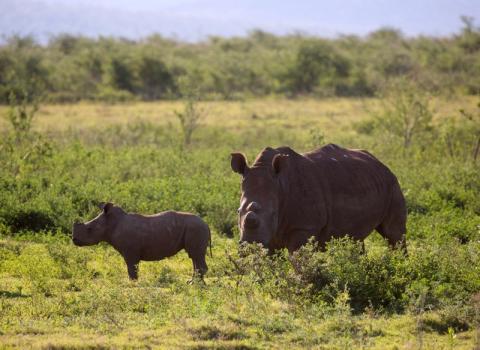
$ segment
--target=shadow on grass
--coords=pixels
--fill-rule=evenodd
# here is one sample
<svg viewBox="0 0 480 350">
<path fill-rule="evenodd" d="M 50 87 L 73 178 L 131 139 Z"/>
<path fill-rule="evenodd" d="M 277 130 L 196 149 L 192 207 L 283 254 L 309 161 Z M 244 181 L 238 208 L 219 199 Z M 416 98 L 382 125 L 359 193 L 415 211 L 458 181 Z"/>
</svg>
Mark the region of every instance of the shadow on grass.
<svg viewBox="0 0 480 350">
<path fill-rule="evenodd" d="M 236 340 L 248 338 L 245 334 L 239 331 L 233 330 L 224 330 L 219 328 L 215 326 L 202 326 L 197 328 L 189 330 L 195 340 Z"/>
<path fill-rule="evenodd" d="M 254 350 L 259 349 L 259 348 L 246 345 L 220 345 L 216 344 L 218 345 L 207 346 L 201 345 L 196 345 L 188 348 L 191 350 L 214 350 L 212 349 L 219 350 Z"/>
<path fill-rule="evenodd" d="M 441 320 L 433 318 L 428 318 L 423 321 L 424 327 L 426 331 L 435 332 L 441 335 L 448 334 L 449 328 L 451 328 L 457 332 L 461 332 L 466 331 L 470 329 L 469 324 L 465 321 L 454 318 L 449 319 L 445 320 Z"/>
<path fill-rule="evenodd" d="M 0 297 L 5 298 L 26 298 L 30 296 L 26 295 L 25 295 L 20 292 L 0 291 Z"/>
</svg>

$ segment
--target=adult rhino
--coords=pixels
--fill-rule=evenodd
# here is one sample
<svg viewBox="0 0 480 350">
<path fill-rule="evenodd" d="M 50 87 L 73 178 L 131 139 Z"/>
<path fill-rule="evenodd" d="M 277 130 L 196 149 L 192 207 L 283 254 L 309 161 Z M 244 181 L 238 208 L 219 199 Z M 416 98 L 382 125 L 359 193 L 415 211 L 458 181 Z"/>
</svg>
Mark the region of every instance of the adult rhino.
<svg viewBox="0 0 480 350">
<path fill-rule="evenodd" d="M 399 246 L 406 250 L 406 207 L 404 198 L 395 175 L 383 164 L 367 151 L 347 149 L 331 144 L 301 155 L 288 147 L 273 148 L 267 147 L 259 154 L 250 168 L 245 157 L 242 153 L 231 153 L 231 166 L 234 171 L 242 175 L 241 196 L 238 222 L 241 233 L 240 242 L 257 242 L 271 250 L 286 248 L 292 253 L 303 245 L 313 236 L 322 248 L 329 239 L 347 235 L 362 241 L 375 229 L 394 247 Z"/>
</svg>

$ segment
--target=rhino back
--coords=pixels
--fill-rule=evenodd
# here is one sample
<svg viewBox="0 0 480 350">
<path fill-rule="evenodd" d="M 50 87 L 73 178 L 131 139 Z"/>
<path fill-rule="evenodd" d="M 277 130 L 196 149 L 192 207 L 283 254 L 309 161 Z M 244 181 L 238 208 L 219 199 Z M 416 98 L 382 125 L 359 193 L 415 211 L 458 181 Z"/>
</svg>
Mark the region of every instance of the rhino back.
<svg viewBox="0 0 480 350">
<path fill-rule="evenodd" d="M 363 238 L 376 227 L 380 224 L 388 209 L 394 187 L 398 185 L 397 179 L 390 170 L 377 159 L 366 151 L 346 149 L 335 145 L 328 145 L 303 155 L 315 165 L 313 169 L 323 189 L 323 198 L 328 215 L 327 225 L 329 233 L 335 235 L 351 234 L 359 238 Z"/>
<path fill-rule="evenodd" d="M 174 255 L 184 247 L 185 224 L 174 211 L 168 211 L 152 215 L 147 216 L 136 214 L 129 214 L 123 221 L 119 232 L 116 236 L 118 241 L 123 246 L 118 250 L 136 255 L 142 260 L 150 261 L 162 259 Z"/>
</svg>

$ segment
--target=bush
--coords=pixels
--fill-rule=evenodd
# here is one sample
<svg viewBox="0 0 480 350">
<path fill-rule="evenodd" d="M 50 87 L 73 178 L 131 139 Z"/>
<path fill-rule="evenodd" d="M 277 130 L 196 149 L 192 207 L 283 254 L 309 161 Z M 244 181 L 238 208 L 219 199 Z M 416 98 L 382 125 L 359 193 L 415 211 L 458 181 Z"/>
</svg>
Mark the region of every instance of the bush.
<svg viewBox="0 0 480 350">
<path fill-rule="evenodd" d="M 296 271 L 303 283 L 312 284 L 314 293 L 319 293 L 322 299 L 330 303 L 334 301 L 337 296 L 345 290 L 349 293 L 351 306 L 357 311 L 361 311 L 369 306 L 391 310 L 401 309 L 403 305 L 402 299 L 407 283 L 404 273 L 405 256 L 399 251 L 375 250 L 366 254 L 363 253 L 362 245 L 347 238 L 333 240 L 327 244 L 326 252 L 319 252 L 314 243 L 303 247 L 293 255 L 292 262 Z"/>
<path fill-rule="evenodd" d="M 185 146 L 190 145 L 194 131 L 198 128 L 200 120 L 203 115 L 203 113 L 198 106 L 198 102 L 191 98 L 185 101 L 184 108 L 183 112 L 176 111 L 175 114 L 179 120 Z"/>
<path fill-rule="evenodd" d="M 54 260 L 53 260 L 45 246 L 40 244 L 31 244 L 23 249 L 18 257 L 10 260 L 5 263 L 7 270 L 16 272 L 15 274 L 27 280 L 32 292 L 42 293 L 48 296 L 52 294 L 56 287 L 56 283 L 55 279 L 59 277 L 60 271 Z"/>
<path fill-rule="evenodd" d="M 135 96 L 131 92 L 124 90 L 118 90 L 114 88 L 107 86 L 100 86 L 95 98 L 99 101 L 113 104 L 119 102 L 127 102 L 135 100 Z"/>
<path fill-rule="evenodd" d="M 404 148 L 408 148 L 412 145 L 413 140 L 431 129 L 431 123 L 433 115 L 430 106 L 430 96 L 415 83 L 407 78 L 399 78 L 390 82 L 386 87 L 384 92 L 380 94 L 382 98 L 381 102 L 382 108 L 381 112 L 375 116 L 376 122 L 379 128 L 393 135 L 402 139 Z"/>
<path fill-rule="evenodd" d="M 27 210 L 11 213 L 10 212 L 10 216 L 5 218 L 6 223 L 9 225 L 12 232 L 30 231 L 35 232 L 45 231 L 52 230 L 56 227 L 56 220 L 52 217 L 51 213 L 47 213 L 39 210 L 31 209 L 32 210 Z"/>
<path fill-rule="evenodd" d="M 432 240 L 422 241 L 422 245 L 410 251 L 407 257 L 401 250 L 391 250 L 386 247 L 377 247 L 364 253 L 361 244 L 348 238 L 330 240 L 325 252 L 319 251 L 314 241 L 304 246 L 288 258 L 283 252 L 269 257 L 267 251 L 256 245 L 250 245 L 242 247 L 238 258 L 229 257 L 233 265 L 233 275 L 238 277 L 237 283 L 256 285 L 270 295 L 302 305 L 322 302 L 332 305 L 346 292 L 350 306 L 357 313 L 369 308 L 376 310 L 391 312 L 400 312 L 405 310 L 420 297 L 423 299 L 422 307 L 433 309 L 442 309 L 454 300 L 459 300 L 463 306 L 472 296 L 480 291 L 479 255 L 474 252 L 480 247 L 478 242 L 463 246 L 451 240 L 440 245 Z M 452 260 L 451 254 L 456 255 Z"/>
</svg>

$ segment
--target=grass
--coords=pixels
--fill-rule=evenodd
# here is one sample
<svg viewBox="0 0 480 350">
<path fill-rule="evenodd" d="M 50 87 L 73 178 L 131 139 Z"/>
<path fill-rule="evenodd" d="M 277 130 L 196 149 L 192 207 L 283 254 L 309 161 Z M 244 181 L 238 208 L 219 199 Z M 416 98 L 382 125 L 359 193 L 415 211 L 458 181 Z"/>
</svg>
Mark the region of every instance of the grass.
<svg viewBox="0 0 480 350">
<path fill-rule="evenodd" d="M 378 101 L 353 99 L 307 100 L 264 99 L 233 102 L 205 102 L 200 107 L 207 113 L 188 148 L 183 146 L 174 111 L 182 108 L 181 102 L 138 103 L 117 105 L 87 104 L 42 106 L 34 125 L 35 132 L 27 141 L 11 141 L 5 119 L 0 125 L 4 138 L 0 146 L 0 309 L 0 348 L 69 349 L 139 348 L 235 349 L 306 348 L 329 349 L 471 349 L 479 345 L 480 239 L 480 171 L 462 152 L 448 157 L 441 137 L 444 119 L 458 116 L 458 109 L 474 110 L 475 98 L 435 99 L 435 119 L 430 132 L 415 140 L 415 147 L 404 153 L 399 138 L 379 132 L 358 132 L 358 124 L 369 120 L 372 109 L 379 108 Z M 371 150 L 396 173 L 401 183 L 409 209 L 408 234 L 409 258 L 395 256 L 376 233 L 367 239 L 367 254 L 360 254 L 355 245 L 342 241 L 324 253 L 307 250 L 295 258 L 304 267 L 300 272 L 284 257 L 271 260 L 254 249 L 246 259 L 238 255 L 236 220 L 240 179 L 229 169 L 229 152 L 243 150 L 251 161 L 263 147 L 287 144 L 302 152 L 327 142 Z M 205 285 L 186 285 L 191 273 L 191 262 L 184 252 L 160 262 L 141 262 L 139 282 L 129 282 L 122 258 L 110 247 L 103 245 L 84 248 L 74 247 L 67 236 L 74 219 L 88 220 L 95 215 L 97 202 L 111 200 L 130 211 L 149 213 L 170 209 L 193 211 L 206 219 L 213 231 L 213 258 L 206 257 L 210 268 Z"/>
<path fill-rule="evenodd" d="M 2 253 L 11 252 L 11 258 L 2 262 L 1 297 L 1 331 L 0 340 L 5 347 L 94 349 L 99 348 L 225 348 L 229 349 L 296 348 L 322 348 L 417 349 L 421 340 L 424 349 L 449 349 L 449 334 L 440 328 L 443 323 L 436 312 L 426 312 L 421 315 L 403 314 L 379 314 L 372 310 L 359 314 L 352 314 L 348 306 L 340 300 L 330 306 L 322 304 L 304 305 L 282 301 L 266 294 L 254 284 L 246 282 L 238 289 L 224 273 L 228 262 L 224 257 L 223 250 L 232 251 L 236 245 L 230 240 L 216 236 L 214 259 L 208 259 L 211 269 L 206 286 L 199 285 L 189 286 L 185 283 L 190 273 L 190 262 L 184 253 L 160 263 L 142 263 L 139 282 L 129 282 L 121 258 L 109 248 L 103 246 L 81 249 L 74 247 L 66 240 L 54 238 L 37 238 L 37 242 L 10 240 L 1 241 Z M 456 333 L 455 349 L 470 349 L 475 340 L 475 330 Z M 420 316 L 424 324 L 419 330 L 418 321 Z M 23 265 L 35 271 L 22 270 Z M 15 253 L 19 248 L 22 252 L 19 257 Z"/>
<path fill-rule="evenodd" d="M 365 119 L 368 115 L 369 109 L 375 108 L 378 104 L 375 99 L 341 98 L 288 100 L 281 98 L 273 97 L 269 98 L 240 101 L 223 101 L 203 102 L 199 103 L 206 115 L 202 120 L 203 125 L 214 126 L 221 125 L 230 129 L 236 130 L 247 127 L 253 127 L 255 123 L 270 122 L 265 125 L 273 124 L 285 126 L 300 130 L 311 125 L 336 133 L 349 129 L 351 122 Z M 161 124 L 178 123 L 174 112 L 182 109 L 182 101 L 162 101 L 154 103 L 144 102 L 137 102 L 117 104 L 90 103 L 86 102 L 75 104 L 43 105 L 38 114 L 38 119 L 35 126 L 38 131 L 65 130 L 72 128 L 95 128 L 111 125 L 126 124 L 139 121 L 146 121 Z M 434 102 L 437 116 L 457 115 L 460 108 L 470 109 L 474 107 L 477 100 L 473 97 L 468 96 L 455 99 L 437 98 Z M 8 128 L 8 122 L 4 119 L 0 119 L 0 130 Z M 0 106 L 0 113 L 4 114 L 8 107 Z"/>
</svg>

